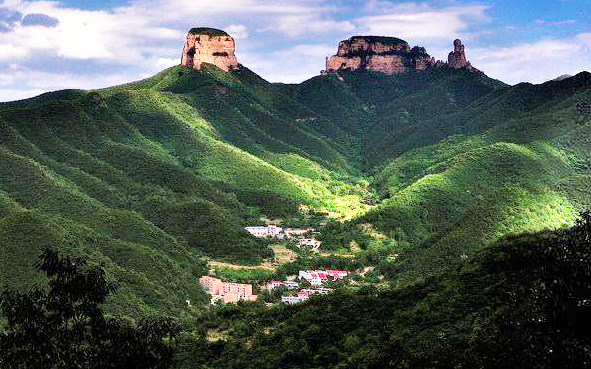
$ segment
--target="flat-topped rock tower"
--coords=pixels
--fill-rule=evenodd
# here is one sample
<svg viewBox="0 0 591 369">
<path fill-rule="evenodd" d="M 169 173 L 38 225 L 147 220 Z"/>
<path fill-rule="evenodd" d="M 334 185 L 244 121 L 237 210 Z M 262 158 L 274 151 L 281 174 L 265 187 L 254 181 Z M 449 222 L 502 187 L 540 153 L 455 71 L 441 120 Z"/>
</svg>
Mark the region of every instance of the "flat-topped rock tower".
<svg viewBox="0 0 591 369">
<path fill-rule="evenodd" d="M 413 47 L 412 50 L 406 41 L 393 37 L 371 36 L 354 36 L 339 43 L 337 54 L 326 59 L 326 68 L 322 73 L 333 73 L 339 70 L 356 70 L 363 69 L 377 72 L 381 72 L 392 75 L 402 73 L 408 70 L 423 70 L 431 66 L 435 65 L 435 59 L 430 57 L 422 47 Z"/>
<path fill-rule="evenodd" d="M 337 54 L 326 58 L 326 68 L 320 73 L 325 74 L 334 73 L 341 77 L 338 72 L 342 70 L 365 70 L 393 75 L 413 70 L 425 70 L 431 68 L 442 68 L 465 69 L 474 73 L 481 72 L 472 66 L 465 56 L 465 47 L 459 39 L 454 40 L 454 50 L 449 53 L 448 61 L 437 61 L 429 55 L 423 47 L 416 46 L 411 48 L 407 42 L 398 38 L 381 36 L 353 36 L 347 40 L 341 41 L 338 46 Z"/>
<path fill-rule="evenodd" d="M 235 44 L 234 40 L 229 34 L 222 30 L 204 27 L 190 29 L 188 33 L 186 39 L 182 52 L 181 65 L 194 69 L 201 69 L 202 63 L 207 63 L 212 64 L 227 72 L 238 68 L 238 62 L 235 53 Z"/>
</svg>

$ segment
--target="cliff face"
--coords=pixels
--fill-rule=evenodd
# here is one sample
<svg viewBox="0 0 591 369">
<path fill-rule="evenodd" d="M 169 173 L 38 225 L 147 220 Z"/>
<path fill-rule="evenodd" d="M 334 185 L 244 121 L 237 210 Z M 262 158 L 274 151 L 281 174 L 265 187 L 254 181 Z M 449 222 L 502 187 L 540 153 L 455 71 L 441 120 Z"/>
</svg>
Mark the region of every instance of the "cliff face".
<svg viewBox="0 0 591 369">
<path fill-rule="evenodd" d="M 455 69 L 458 69 L 466 67 L 471 64 L 467 60 L 465 54 L 465 48 L 460 39 L 456 39 L 454 42 L 454 51 L 450 52 L 448 58 L 448 62 L 449 66 Z"/>
<path fill-rule="evenodd" d="M 215 65 L 219 68 L 227 72 L 238 68 L 238 64 L 237 59 L 234 53 L 235 49 L 235 43 L 233 38 L 228 34 L 221 30 L 210 28 L 194 28 L 189 31 L 183 48 L 181 60 L 181 65 L 195 69 L 200 69 L 203 63 L 207 63 Z"/>
<path fill-rule="evenodd" d="M 392 75 L 402 73 L 408 70 L 422 70 L 435 65 L 435 59 L 430 57 L 426 52 L 424 48 L 416 47 L 411 49 L 407 42 L 397 38 L 389 37 L 367 36 L 354 36 L 347 40 L 340 42 L 337 54 L 326 59 L 326 68 L 322 73 L 329 73 L 347 69 L 352 70 L 364 69 L 377 72 L 381 72 Z"/>
</svg>

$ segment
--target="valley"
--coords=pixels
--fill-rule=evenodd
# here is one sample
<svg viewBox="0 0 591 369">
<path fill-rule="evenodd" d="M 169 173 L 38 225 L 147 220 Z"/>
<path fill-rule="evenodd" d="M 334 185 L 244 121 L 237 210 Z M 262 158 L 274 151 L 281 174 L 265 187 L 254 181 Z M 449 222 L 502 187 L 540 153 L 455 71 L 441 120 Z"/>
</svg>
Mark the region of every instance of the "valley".
<svg viewBox="0 0 591 369">
<path fill-rule="evenodd" d="M 92 344 L 103 349 L 117 341 L 111 333 L 133 338 L 141 351 L 152 336 L 157 345 L 151 352 L 162 352 L 178 368 L 478 368 L 521 367 L 560 350 L 544 341 L 551 331 L 579 355 L 580 321 L 572 323 L 589 300 L 588 264 L 591 217 L 591 118 L 587 102 L 591 100 L 591 73 L 585 72 L 536 85 L 523 83 L 511 86 L 487 76 L 468 61 L 462 40 L 455 40 L 447 61 L 437 61 L 423 48 L 394 37 L 354 36 L 339 43 L 336 55 L 327 57 L 325 71 L 299 84 L 270 83 L 240 63 L 235 54 L 235 41 L 226 31 L 202 27 L 189 30 L 180 63 L 149 78 L 104 89 L 55 91 L 25 100 L 0 103 L 0 287 L 4 312 L 33 311 L 40 320 L 63 304 L 76 320 L 76 310 L 104 336 Z M 77 326 L 57 313 L 46 320 L 64 331 Z M 18 309 L 12 307 L 40 304 L 41 309 Z M 573 314 L 560 315 L 552 306 L 560 306 Z M 9 319 L 0 321 L 0 326 L 19 326 Z M 18 294 L 33 289 L 31 298 Z"/>
<path fill-rule="evenodd" d="M 273 252 L 264 241 L 252 238 L 242 227 L 259 223 L 261 218 L 282 218 L 282 226 L 318 227 L 323 259 L 353 252 L 355 260 L 395 285 L 413 283 L 489 245 L 505 235 L 554 229 L 572 225 L 578 213 L 590 207 L 586 181 L 590 162 L 588 116 L 576 113 L 576 102 L 589 96 L 590 73 L 540 85 L 507 86 L 473 69 L 442 66 L 391 74 L 365 70 L 345 69 L 312 78 L 299 85 L 270 84 L 243 66 L 228 72 L 206 63 L 199 70 L 176 66 L 145 80 L 96 91 L 69 90 L 45 94 L 33 99 L 0 104 L 2 175 L 0 179 L 0 229 L 5 240 L 0 264 L 7 266 L 0 276 L 0 286 L 28 287 L 39 281 L 30 263 L 44 247 L 51 246 L 73 255 L 88 256 L 107 267 L 111 277 L 121 283 L 120 293 L 110 303 L 115 313 L 182 309 L 184 300 L 205 302 L 205 295 L 194 281 L 207 269 L 207 260 L 246 265 L 267 265 L 273 261 Z"/>
</svg>

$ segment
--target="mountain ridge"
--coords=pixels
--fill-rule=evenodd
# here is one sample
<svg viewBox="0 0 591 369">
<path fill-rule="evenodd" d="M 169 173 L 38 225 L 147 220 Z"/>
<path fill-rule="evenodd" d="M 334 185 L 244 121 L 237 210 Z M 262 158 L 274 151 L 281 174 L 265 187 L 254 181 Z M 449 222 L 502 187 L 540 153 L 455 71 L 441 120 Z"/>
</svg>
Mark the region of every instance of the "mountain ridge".
<svg viewBox="0 0 591 369">
<path fill-rule="evenodd" d="M 576 113 L 576 101 L 591 97 L 591 73 L 541 85 L 521 84 L 512 87 L 465 68 L 439 67 L 390 75 L 370 70 L 342 70 L 311 78 L 298 85 L 271 84 L 242 65 L 227 71 L 205 62 L 197 68 L 175 66 L 138 82 L 91 91 L 65 90 L 0 105 L 0 156 L 5 164 L 0 179 L 0 231 L 3 235 L 0 286 L 14 285 L 21 289 L 39 281 L 28 263 L 36 259 L 40 247 L 51 244 L 72 255 L 89 256 L 107 266 L 108 275 L 123 287 L 110 303 L 110 312 L 124 314 L 182 311 L 186 300 L 205 303 L 205 297 L 195 280 L 207 270 L 203 260 L 221 260 L 255 265 L 273 256 L 266 244 L 251 238 L 241 227 L 260 221 L 262 216 L 290 218 L 303 206 L 318 212 L 339 215 L 342 220 L 321 231 L 326 250 L 348 250 L 354 240 L 364 256 L 381 255 L 378 271 L 397 270 L 393 283 L 407 284 L 439 271 L 454 259 L 472 255 L 503 236 L 517 232 L 546 230 L 570 225 L 578 212 L 589 207 L 585 173 L 591 166 L 589 116 Z M 386 236 L 384 241 L 367 236 L 367 223 Z M 329 237 L 333 225 L 344 236 L 337 241 Z"/>
</svg>

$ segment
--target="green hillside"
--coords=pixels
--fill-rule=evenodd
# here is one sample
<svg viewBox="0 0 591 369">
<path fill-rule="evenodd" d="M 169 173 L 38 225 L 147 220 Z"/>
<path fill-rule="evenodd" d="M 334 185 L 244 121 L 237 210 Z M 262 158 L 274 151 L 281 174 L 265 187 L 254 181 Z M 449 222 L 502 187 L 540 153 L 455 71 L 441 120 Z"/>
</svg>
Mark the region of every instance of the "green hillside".
<svg viewBox="0 0 591 369">
<path fill-rule="evenodd" d="M 403 288 L 389 289 L 366 288 L 355 291 L 344 289 L 325 296 L 313 296 L 307 302 L 292 306 L 281 305 L 270 308 L 245 304 L 212 310 L 200 319 L 198 328 L 183 336 L 177 350 L 177 367 L 232 368 L 441 368 L 515 368 L 585 367 L 590 345 L 588 315 L 590 244 L 591 223 L 587 214 L 587 220 L 572 229 L 504 238 L 489 248 L 464 261 L 456 260 L 435 276 Z"/>
<path fill-rule="evenodd" d="M 0 225 L 2 230 L 0 287 L 15 286 L 24 289 L 39 281 L 33 268 L 35 257 L 44 246 L 55 246 L 75 256 L 92 256 L 92 261 L 105 264 L 111 277 L 122 286 L 111 304 L 111 312 L 135 314 L 182 309 L 186 300 L 204 303 L 205 297 L 196 279 L 206 271 L 200 258 L 207 257 L 222 261 L 255 264 L 273 255 L 264 243 L 254 239 L 241 228 L 246 225 L 259 222 L 262 215 L 280 216 L 297 213 L 299 204 L 335 211 L 336 188 L 354 187 L 343 181 L 353 170 L 348 163 L 350 136 L 333 129 L 325 118 L 318 117 L 320 128 L 297 122 L 298 117 L 315 117 L 313 112 L 246 69 L 231 76 L 207 65 L 202 71 L 171 68 L 150 79 L 131 84 L 93 92 L 74 90 L 45 94 L 37 98 L 0 105 L 0 188 L 1 200 Z"/>
<path fill-rule="evenodd" d="M 552 82 L 541 86 L 521 85 L 506 90 L 496 98 L 494 104 L 479 101 L 468 108 L 475 117 L 469 122 L 474 127 L 490 127 L 477 134 L 454 134 L 436 144 L 408 151 L 388 163 L 374 178 L 374 185 L 384 199 L 379 207 L 359 220 L 370 223 L 399 241 L 399 278 L 414 280 L 426 275 L 431 270 L 439 270 L 451 261 L 492 243 L 504 235 L 551 229 L 571 224 L 578 211 L 587 210 L 591 205 L 588 192 L 585 188 L 589 175 L 591 131 L 591 117 L 577 114 L 575 107 L 577 101 L 591 97 L 591 74 L 584 73 L 562 82 Z M 521 91 L 516 97 L 514 89 Z"/>
<path fill-rule="evenodd" d="M 260 218 L 297 216 L 300 205 L 352 219 L 343 225 L 344 232 L 369 223 L 387 239 L 361 243 L 363 248 L 379 248 L 397 260 L 390 262 L 388 280 L 409 283 L 445 268 L 450 262 L 470 255 L 508 234 L 555 229 L 572 223 L 578 211 L 589 207 L 588 179 L 591 166 L 589 116 L 577 115 L 573 106 L 579 98 L 591 98 L 589 73 L 538 86 L 524 84 L 510 87 L 477 73 L 440 68 L 394 76 L 368 72 L 345 72 L 340 79 L 333 75 L 319 76 L 298 85 L 270 84 L 243 66 L 229 74 L 207 64 L 199 71 L 175 66 L 145 80 L 96 91 L 68 90 L 45 94 L 32 99 L 0 104 L 0 287 L 13 286 L 24 289 L 39 281 L 32 264 L 43 247 L 51 245 L 72 256 L 87 256 L 101 264 L 120 287 L 108 305 L 111 313 L 127 314 L 181 311 L 189 299 L 197 305 L 206 301 L 196 279 L 205 272 L 204 259 L 255 265 L 273 255 L 265 243 L 252 238 L 242 227 L 261 222 Z M 348 248 L 348 244 L 326 245 L 335 249 Z"/>
</svg>

